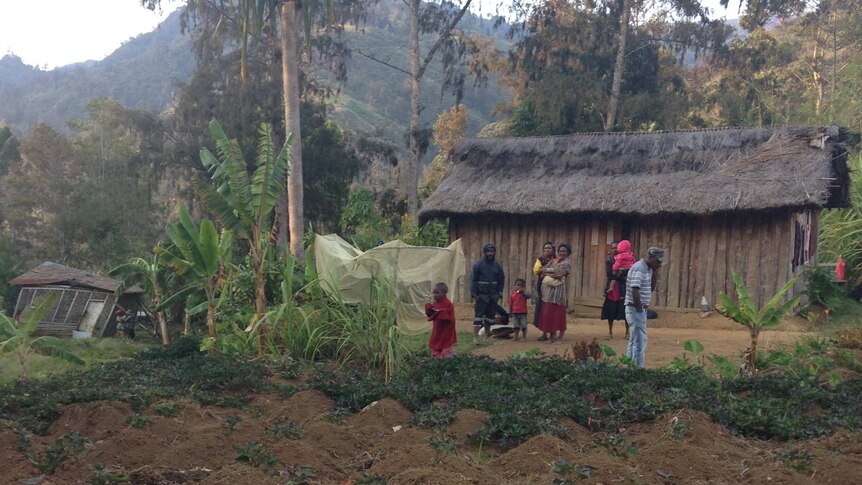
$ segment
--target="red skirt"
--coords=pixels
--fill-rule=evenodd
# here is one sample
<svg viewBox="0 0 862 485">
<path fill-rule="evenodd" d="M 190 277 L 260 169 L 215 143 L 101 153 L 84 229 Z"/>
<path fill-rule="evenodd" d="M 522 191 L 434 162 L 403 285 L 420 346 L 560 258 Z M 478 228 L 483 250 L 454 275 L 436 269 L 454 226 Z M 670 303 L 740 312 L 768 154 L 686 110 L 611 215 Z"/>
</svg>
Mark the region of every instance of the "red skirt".
<svg viewBox="0 0 862 485">
<path fill-rule="evenodd" d="M 539 329 L 545 333 L 549 333 L 566 330 L 566 307 L 558 304 L 547 302 L 542 302 L 539 325 Z"/>
</svg>

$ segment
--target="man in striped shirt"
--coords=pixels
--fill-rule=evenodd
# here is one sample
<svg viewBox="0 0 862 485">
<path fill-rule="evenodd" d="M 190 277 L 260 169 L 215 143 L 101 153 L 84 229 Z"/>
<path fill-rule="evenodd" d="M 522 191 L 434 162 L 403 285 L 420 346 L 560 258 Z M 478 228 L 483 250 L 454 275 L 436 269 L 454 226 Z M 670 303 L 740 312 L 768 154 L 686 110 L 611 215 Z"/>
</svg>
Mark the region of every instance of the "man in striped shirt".
<svg viewBox="0 0 862 485">
<path fill-rule="evenodd" d="M 653 290 L 653 276 L 664 260 L 664 250 L 656 247 L 650 247 L 646 258 L 642 259 L 633 265 L 629 271 L 626 282 L 625 313 L 626 319 L 630 327 L 630 336 L 627 347 L 627 355 L 634 360 L 639 367 L 645 367 L 645 352 L 647 344 L 647 310 L 650 304 Z"/>
</svg>

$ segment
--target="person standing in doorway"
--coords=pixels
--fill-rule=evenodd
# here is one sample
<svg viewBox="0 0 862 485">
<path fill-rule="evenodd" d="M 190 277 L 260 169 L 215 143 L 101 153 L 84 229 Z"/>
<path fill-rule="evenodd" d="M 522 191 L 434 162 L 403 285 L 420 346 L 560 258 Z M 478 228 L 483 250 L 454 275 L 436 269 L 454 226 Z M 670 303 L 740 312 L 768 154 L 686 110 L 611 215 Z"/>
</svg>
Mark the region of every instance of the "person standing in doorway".
<svg viewBox="0 0 862 485">
<path fill-rule="evenodd" d="M 647 311 L 650 304 L 654 288 L 653 282 L 655 274 L 664 260 L 664 250 L 657 247 L 650 247 L 646 258 L 642 259 L 633 265 L 629 271 L 626 279 L 625 312 L 626 319 L 630 327 L 630 336 L 627 347 L 627 356 L 633 359 L 639 367 L 645 367 L 645 353 L 647 345 Z"/>
<path fill-rule="evenodd" d="M 535 314 L 533 323 L 538 329 L 540 322 L 540 314 L 542 303 L 542 277 L 541 270 L 546 266 L 556 257 L 556 249 L 553 242 L 546 242 L 543 247 L 543 254 L 534 262 L 533 273 L 537 278 L 536 282 L 535 301 Z M 548 334 L 543 332 L 538 341 L 544 341 L 548 340 Z"/>
<path fill-rule="evenodd" d="M 496 262 L 496 247 L 492 242 L 483 246 L 483 258 L 477 261 L 473 266 L 471 280 L 471 294 L 475 301 L 475 307 L 473 329 L 473 343 L 478 344 L 478 335 L 481 328 L 485 327 L 485 338 L 488 339 L 490 335 L 490 328 L 495 319 L 497 304 L 501 297 L 505 281 L 504 269 Z"/>
</svg>

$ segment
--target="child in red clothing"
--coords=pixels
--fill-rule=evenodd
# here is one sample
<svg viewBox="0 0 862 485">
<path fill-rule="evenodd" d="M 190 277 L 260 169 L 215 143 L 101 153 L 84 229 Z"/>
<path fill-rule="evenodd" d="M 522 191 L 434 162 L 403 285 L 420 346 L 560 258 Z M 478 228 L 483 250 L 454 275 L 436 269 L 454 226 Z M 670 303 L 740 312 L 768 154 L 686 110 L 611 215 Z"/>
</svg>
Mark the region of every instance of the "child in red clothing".
<svg viewBox="0 0 862 485">
<path fill-rule="evenodd" d="M 437 283 L 433 290 L 433 296 L 434 302 L 425 304 L 425 311 L 428 321 L 433 321 L 433 327 L 429 343 L 432 353 L 433 358 L 440 359 L 452 356 L 453 348 L 457 341 L 454 306 L 451 301 L 447 298 L 448 288 L 445 283 Z"/>
<path fill-rule="evenodd" d="M 510 315 L 511 313 L 514 329 L 514 340 L 518 340 L 519 329 L 522 332 L 523 340 L 526 340 L 527 322 L 527 299 L 532 297 L 526 290 L 526 284 L 525 280 L 520 278 L 515 281 L 515 287 L 510 296 Z"/>
</svg>

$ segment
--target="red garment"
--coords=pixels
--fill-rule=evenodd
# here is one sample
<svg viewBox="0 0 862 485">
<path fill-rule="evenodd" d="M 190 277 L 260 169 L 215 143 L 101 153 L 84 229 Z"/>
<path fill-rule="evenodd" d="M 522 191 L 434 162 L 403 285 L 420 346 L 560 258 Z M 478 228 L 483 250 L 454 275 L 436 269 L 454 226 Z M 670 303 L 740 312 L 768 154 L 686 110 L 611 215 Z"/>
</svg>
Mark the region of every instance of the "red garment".
<svg viewBox="0 0 862 485">
<path fill-rule="evenodd" d="M 510 295 L 510 312 L 513 314 L 521 314 L 525 315 L 528 313 L 527 306 L 527 299 L 525 293 L 521 291 L 512 291 Z"/>
<path fill-rule="evenodd" d="M 846 274 L 845 270 L 846 264 L 842 257 L 839 255 L 837 262 L 835 270 L 835 274 L 837 282 L 844 282 Z"/>
<path fill-rule="evenodd" d="M 558 304 L 547 302 L 543 302 L 540 317 L 539 329 L 544 333 L 552 333 L 562 330 L 566 330 L 567 326 L 566 321 L 566 307 Z"/>
<path fill-rule="evenodd" d="M 612 269 L 615 272 L 621 270 L 625 270 L 629 269 L 634 265 L 635 261 L 630 242 L 627 240 L 621 240 L 618 244 L 616 249 L 617 253 L 614 257 L 614 263 Z"/>
<path fill-rule="evenodd" d="M 429 342 L 429 347 L 435 351 L 442 351 L 455 345 L 457 341 L 454 306 L 450 300 L 444 297 L 444 299 L 425 304 L 425 312 L 428 317 L 428 321 L 433 321 L 433 328 Z"/>
<path fill-rule="evenodd" d="M 609 301 L 616 302 L 620 301 L 621 297 L 620 292 L 620 288 L 621 282 L 614 280 L 611 285 L 610 292 L 605 296 Z"/>
</svg>

